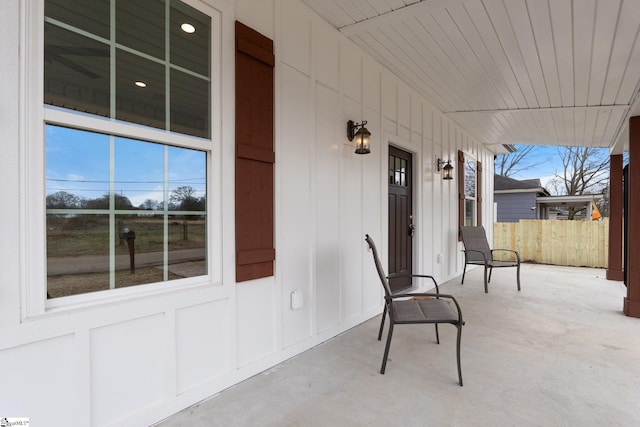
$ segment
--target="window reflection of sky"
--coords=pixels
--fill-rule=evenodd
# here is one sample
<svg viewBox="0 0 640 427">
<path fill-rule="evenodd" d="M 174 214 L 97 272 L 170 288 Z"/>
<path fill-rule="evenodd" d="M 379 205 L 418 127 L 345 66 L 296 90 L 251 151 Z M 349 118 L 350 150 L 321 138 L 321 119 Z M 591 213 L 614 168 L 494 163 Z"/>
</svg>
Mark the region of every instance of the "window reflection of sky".
<svg viewBox="0 0 640 427">
<path fill-rule="evenodd" d="M 119 195 L 127 197 L 131 202 L 133 206 L 138 206 L 148 199 L 161 203 L 164 199 L 163 191 L 164 173 L 164 145 L 143 142 L 124 138 L 115 138 L 115 177 L 114 192 Z"/>
<path fill-rule="evenodd" d="M 94 199 L 102 197 L 110 191 L 109 136 L 95 133 L 51 125 L 46 125 L 46 195 L 63 191 L 85 199 Z M 165 145 L 123 138 L 114 137 L 114 194 L 126 197 L 131 201 L 132 206 L 137 207 L 149 200 L 162 204 L 164 200 L 164 169 Z M 198 198 L 205 197 L 206 191 L 206 154 L 200 151 L 168 146 L 168 192 L 180 186 L 190 186 L 195 190 L 194 196 Z"/>
<path fill-rule="evenodd" d="M 63 191 L 79 196 L 92 199 L 101 196 L 109 191 L 109 137 L 106 135 L 48 125 L 45 127 L 46 136 L 46 190 L 47 194 Z"/>
<path fill-rule="evenodd" d="M 176 147 L 168 146 L 169 158 L 169 192 L 178 187 L 183 186 L 192 186 L 196 191 L 194 197 L 204 197 L 206 194 L 206 158 L 203 152 Z"/>
</svg>

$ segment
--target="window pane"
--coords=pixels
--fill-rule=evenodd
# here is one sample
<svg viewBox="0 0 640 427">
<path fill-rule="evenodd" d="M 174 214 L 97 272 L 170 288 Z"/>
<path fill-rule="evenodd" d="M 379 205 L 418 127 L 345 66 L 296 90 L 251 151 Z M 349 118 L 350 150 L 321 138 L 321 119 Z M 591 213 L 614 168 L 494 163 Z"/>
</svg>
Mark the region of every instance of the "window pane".
<svg viewBox="0 0 640 427">
<path fill-rule="evenodd" d="M 206 153 L 198 151 L 176 147 L 169 147 L 169 195 L 170 209 L 176 211 L 199 211 L 204 212 L 206 208 Z"/>
<path fill-rule="evenodd" d="M 116 203 L 116 209 L 133 209 L 162 210 L 164 201 L 164 145 L 117 137 L 114 145 L 115 159 L 115 179 L 114 188 L 115 196 L 119 198 L 120 203 Z M 144 163 L 141 163 L 140 159 L 144 159 Z"/>
<path fill-rule="evenodd" d="M 78 130 L 51 125 L 46 125 L 45 129 L 46 147 L 46 203 L 47 209 L 109 209 L 109 139 L 107 135 Z"/>
<path fill-rule="evenodd" d="M 465 226 L 474 226 L 475 224 L 475 200 L 465 200 Z"/>
<path fill-rule="evenodd" d="M 157 0 L 134 0 L 116 1 L 116 42 L 133 49 L 160 59 L 165 59 L 165 9 L 164 2 Z"/>
<path fill-rule="evenodd" d="M 115 36 L 111 33 L 110 2 L 105 0 L 93 2 L 86 0 L 46 0 L 45 5 L 49 20 L 45 25 L 45 91 L 44 103 L 171 131 L 207 138 L 211 137 L 211 18 L 178 0 L 171 0 L 170 18 L 167 26 L 166 1 L 156 0 L 116 1 Z M 81 35 L 84 31 L 97 35 L 99 40 Z M 186 32 L 180 27 L 189 23 L 194 31 Z M 111 44 L 118 44 L 114 58 L 111 53 Z M 112 67 L 116 70 L 116 77 L 109 75 Z M 115 95 L 115 106 L 111 101 Z"/>
<path fill-rule="evenodd" d="M 207 156 L 206 152 L 50 125 L 46 125 L 47 166 L 46 170 L 48 290 L 51 298 L 95 291 L 164 281 L 207 274 L 206 261 L 206 209 Z M 167 215 L 167 208 L 173 209 L 172 215 Z"/>
<path fill-rule="evenodd" d="M 466 160 L 465 163 L 465 196 L 472 197 L 476 197 L 476 164 L 475 160 Z"/>
<path fill-rule="evenodd" d="M 103 38 L 108 39 L 110 35 L 110 0 L 47 0 L 45 3 L 45 16 L 62 22 L 96 35 Z"/>
<path fill-rule="evenodd" d="M 395 183 L 394 174 L 395 176 L 395 171 L 394 167 L 395 157 L 390 155 L 389 158 L 389 184 L 393 184 Z"/>
<path fill-rule="evenodd" d="M 206 215 L 202 214 L 206 212 L 206 153 L 174 147 L 169 147 L 169 168 L 170 208 L 178 212 L 193 211 L 194 215 L 169 215 L 169 266 L 170 278 L 188 277 L 207 274 L 206 263 Z"/>
<path fill-rule="evenodd" d="M 47 219 L 47 291 L 50 298 L 86 293 L 109 289 L 109 215 L 80 215 L 74 214 L 54 215 L 48 214 Z"/>
<path fill-rule="evenodd" d="M 117 108 L 116 115 L 117 119 L 163 129 L 166 129 L 165 112 L 165 69 L 163 65 L 118 49 L 116 56 L 116 102 Z M 144 87 L 137 86 L 136 82 L 144 83 Z"/>
<path fill-rule="evenodd" d="M 400 166 L 401 159 L 398 157 L 394 157 L 395 162 L 394 167 L 394 184 L 396 185 L 400 185 L 401 183 L 401 164 Z"/>
<path fill-rule="evenodd" d="M 210 131 L 209 127 L 210 119 L 210 107 L 209 102 L 210 86 L 209 82 L 174 69 L 171 69 L 171 130 L 177 132 L 206 138 L 210 138 Z"/>
<path fill-rule="evenodd" d="M 191 277 L 207 274 L 206 255 L 206 216 L 202 215 L 171 215 L 169 218 L 169 252 L 168 256 L 169 260 L 168 266 L 169 274 L 169 280 L 185 277 Z"/>
<path fill-rule="evenodd" d="M 109 116 L 110 108 L 109 83 L 109 47 L 102 43 L 49 24 L 45 24 L 44 69 L 44 103 L 63 107 L 102 116 Z"/>
<path fill-rule="evenodd" d="M 118 242 L 115 253 L 115 284 L 116 288 L 164 281 L 164 219 L 162 215 L 117 215 Z"/>
<path fill-rule="evenodd" d="M 172 0 L 171 5 L 171 18 L 170 41 L 171 63 L 187 69 L 210 78 L 211 48 L 211 21 L 210 17 L 179 1 Z M 194 32 L 190 33 L 184 31 L 181 27 L 185 23 L 193 26 Z"/>
</svg>

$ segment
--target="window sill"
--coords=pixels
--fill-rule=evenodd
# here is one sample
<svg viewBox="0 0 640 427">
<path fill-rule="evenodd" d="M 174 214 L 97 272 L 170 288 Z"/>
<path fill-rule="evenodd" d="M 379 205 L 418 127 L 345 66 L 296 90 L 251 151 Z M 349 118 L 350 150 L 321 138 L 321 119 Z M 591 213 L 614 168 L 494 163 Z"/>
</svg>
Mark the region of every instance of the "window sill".
<svg viewBox="0 0 640 427">
<path fill-rule="evenodd" d="M 25 319 L 26 322 L 84 311 L 104 309 L 115 306 L 119 307 L 143 300 L 153 302 L 159 302 L 166 306 L 165 300 L 176 301 L 174 305 L 181 305 L 175 295 L 182 294 L 187 295 L 194 292 L 205 291 L 210 291 L 222 298 L 228 297 L 228 287 L 223 286 L 221 282 L 209 280 L 208 275 L 196 278 L 182 279 L 166 282 L 117 289 L 113 289 L 90 293 L 63 297 L 47 300 L 44 313 L 31 315 Z M 215 294 L 211 298 L 216 298 Z"/>
</svg>

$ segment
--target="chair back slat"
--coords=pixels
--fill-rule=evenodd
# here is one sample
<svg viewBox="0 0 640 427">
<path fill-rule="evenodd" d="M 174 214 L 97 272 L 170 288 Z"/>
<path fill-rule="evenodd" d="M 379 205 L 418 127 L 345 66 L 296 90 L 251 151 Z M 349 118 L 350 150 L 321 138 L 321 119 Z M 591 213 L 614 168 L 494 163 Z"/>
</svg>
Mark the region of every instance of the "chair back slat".
<svg viewBox="0 0 640 427">
<path fill-rule="evenodd" d="M 391 297 L 392 294 L 384 270 L 380 261 L 376 246 L 372 238 L 367 234 L 365 239 L 369 246 L 372 251 L 373 256 L 375 265 L 383 287 L 387 297 Z"/>
<path fill-rule="evenodd" d="M 491 250 L 487 240 L 485 229 L 481 226 L 461 226 L 461 232 L 463 244 L 466 250 L 471 251 L 482 251 L 487 257 L 488 262 L 493 260 Z M 467 261 L 472 262 L 477 261 L 484 262 L 483 256 L 477 252 L 467 252 Z"/>
</svg>

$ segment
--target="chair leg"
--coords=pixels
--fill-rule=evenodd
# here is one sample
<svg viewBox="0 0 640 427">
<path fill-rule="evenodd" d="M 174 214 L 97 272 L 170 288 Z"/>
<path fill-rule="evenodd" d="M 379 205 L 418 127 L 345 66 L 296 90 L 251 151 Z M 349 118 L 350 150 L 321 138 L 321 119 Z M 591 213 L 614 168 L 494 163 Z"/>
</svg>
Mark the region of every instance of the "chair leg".
<svg viewBox="0 0 640 427">
<path fill-rule="evenodd" d="M 394 326 L 392 321 L 390 321 L 388 335 L 384 353 L 383 360 L 381 368 L 380 373 L 383 374 L 385 373 L 386 365 L 392 337 L 393 330 L 393 326 Z"/>
<path fill-rule="evenodd" d="M 465 262 L 463 270 L 463 272 L 461 284 L 465 283 L 464 282 L 464 281 L 466 270 L 467 263 Z"/>
<path fill-rule="evenodd" d="M 379 331 L 378 340 L 379 342 L 381 339 L 381 338 L 385 321 L 387 310 L 386 304 L 385 303 L 382 315 L 381 323 Z"/>
<path fill-rule="evenodd" d="M 438 325 L 436 322 L 435 327 L 435 329 L 437 344 L 440 344 L 439 337 Z"/>
<path fill-rule="evenodd" d="M 485 293 L 488 293 L 488 289 L 487 270 L 488 268 L 486 264 L 485 263 L 484 270 L 484 283 Z"/>
<path fill-rule="evenodd" d="M 521 290 L 520 281 L 520 266 L 518 263 L 517 270 L 517 286 L 519 292 Z"/>
<path fill-rule="evenodd" d="M 461 369 L 460 353 L 461 337 L 462 325 L 457 325 L 458 332 L 457 337 L 457 366 L 458 370 L 459 382 L 460 386 L 463 386 L 463 383 Z"/>
<path fill-rule="evenodd" d="M 493 267 L 491 266 L 490 265 L 489 270 L 488 283 L 490 283 L 492 274 Z"/>
</svg>

